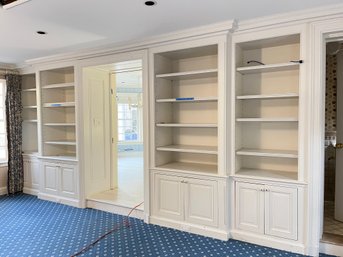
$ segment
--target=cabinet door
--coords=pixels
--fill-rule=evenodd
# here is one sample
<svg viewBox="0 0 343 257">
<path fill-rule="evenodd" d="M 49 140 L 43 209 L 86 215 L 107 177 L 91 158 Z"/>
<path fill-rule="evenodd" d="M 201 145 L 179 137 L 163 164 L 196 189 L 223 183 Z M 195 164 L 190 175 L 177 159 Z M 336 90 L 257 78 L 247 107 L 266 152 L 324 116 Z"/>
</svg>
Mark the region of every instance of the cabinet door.
<svg viewBox="0 0 343 257">
<path fill-rule="evenodd" d="M 59 169 L 58 165 L 54 163 L 44 162 L 43 161 L 42 167 L 43 167 L 42 171 L 43 171 L 42 185 L 41 187 L 44 192 L 48 194 L 57 195 L 58 195 L 59 191 Z"/>
<path fill-rule="evenodd" d="M 154 175 L 154 189 L 153 194 L 154 192 L 153 199 L 154 199 L 153 206 L 154 214 L 160 217 L 176 220 L 184 220 L 183 199 L 183 191 L 182 187 L 181 178 L 177 177 L 158 174 Z"/>
<path fill-rule="evenodd" d="M 24 159 L 23 162 L 24 181 L 24 187 L 27 188 L 31 188 L 32 186 L 31 177 L 30 164 L 30 160 L 28 160 Z"/>
<path fill-rule="evenodd" d="M 217 182 L 213 181 L 204 180 L 196 179 L 186 179 L 182 182 L 184 185 L 185 191 L 184 195 L 185 203 L 185 220 L 190 223 L 208 226 L 218 226 L 218 189 Z"/>
<path fill-rule="evenodd" d="M 297 240 L 297 188 L 292 188 L 271 186 L 267 186 L 265 196 L 265 209 L 266 213 L 265 222 L 265 233 L 268 235 Z"/>
<path fill-rule="evenodd" d="M 39 163 L 38 161 L 34 160 L 30 162 L 31 181 L 31 182 L 33 190 L 34 189 L 39 189 L 40 174 Z"/>
<path fill-rule="evenodd" d="M 237 182 L 236 185 L 236 227 L 242 230 L 264 234 L 264 194 L 263 190 L 265 185 Z"/>
<path fill-rule="evenodd" d="M 60 189 L 60 193 L 62 196 L 69 197 L 76 197 L 77 193 L 76 174 L 76 169 L 74 165 L 62 164 L 60 164 Z"/>
</svg>

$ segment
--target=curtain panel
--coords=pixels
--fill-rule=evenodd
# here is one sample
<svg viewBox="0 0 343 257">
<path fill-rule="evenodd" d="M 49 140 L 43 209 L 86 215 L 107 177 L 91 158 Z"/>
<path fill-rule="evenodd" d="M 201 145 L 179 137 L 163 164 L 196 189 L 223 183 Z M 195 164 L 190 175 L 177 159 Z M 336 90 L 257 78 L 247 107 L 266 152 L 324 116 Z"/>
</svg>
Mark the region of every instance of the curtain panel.
<svg viewBox="0 0 343 257">
<path fill-rule="evenodd" d="M 24 181 L 23 167 L 22 148 L 22 120 L 21 116 L 22 112 L 21 93 L 21 76 L 14 74 L 8 74 L 5 76 L 7 85 L 6 94 L 6 114 L 7 130 L 8 152 L 8 193 L 13 194 L 18 193 L 23 191 Z"/>
</svg>

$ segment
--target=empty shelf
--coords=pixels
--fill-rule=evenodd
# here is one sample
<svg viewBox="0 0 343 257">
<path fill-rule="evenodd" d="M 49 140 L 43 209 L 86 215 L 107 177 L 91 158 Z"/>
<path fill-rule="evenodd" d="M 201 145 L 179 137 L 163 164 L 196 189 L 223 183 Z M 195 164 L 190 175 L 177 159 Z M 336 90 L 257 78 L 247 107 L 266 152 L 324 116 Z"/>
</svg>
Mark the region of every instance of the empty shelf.
<svg viewBox="0 0 343 257">
<path fill-rule="evenodd" d="M 254 149 L 250 149 L 244 148 L 237 151 L 236 152 L 237 155 L 253 156 L 268 157 L 290 158 L 298 158 L 298 154 L 297 151 L 293 151 L 277 150 L 270 150 Z"/>
<path fill-rule="evenodd" d="M 297 98 L 300 96 L 296 93 L 287 93 L 285 94 L 273 94 L 255 95 L 245 95 L 237 96 L 237 99 L 241 100 L 258 99 L 274 99 L 291 98 Z"/>
<path fill-rule="evenodd" d="M 182 72 L 170 73 L 164 74 L 160 74 L 156 75 L 156 78 L 163 78 L 172 80 L 183 79 L 192 79 L 201 78 L 216 77 L 218 72 L 218 69 L 205 69 L 207 70 L 190 71 Z"/>
<path fill-rule="evenodd" d="M 61 102 L 57 103 L 46 103 L 42 106 L 45 107 L 49 107 L 47 108 L 56 107 L 73 107 L 75 106 L 75 102 Z"/>
<path fill-rule="evenodd" d="M 34 105 L 30 105 L 32 106 L 23 106 L 23 109 L 35 109 L 38 107 Z"/>
<path fill-rule="evenodd" d="M 214 101 L 218 101 L 218 98 L 216 97 L 182 97 L 178 98 L 162 99 L 157 99 L 156 102 L 161 103 L 165 103 L 182 102 L 205 102 Z"/>
<path fill-rule="evenodd" d="M 282 118 L 237 118 L 236 121 L 241 122 L 297 122 L 298 120 L 298 118 L 289 117 L 286 117 Z"/>
<path fill-rule="evenodd" d="M 74 82 L 69 82 L 71 83 L 64 83 L 52 84 L 44 86 L 41 87 L 44 89 L 52 89 L 63 88 L 74 87 Z"/>
<path fill-rule="evenodd" d="M 217 154 L 218 152 L 217 147 L 215 146 L 205 146 L 187 145 L 169 145 L 165 146 L 157 147 L 157 150 L 160 151 L 182 152 L 187 153 L 193 153 L 212 154 Z"/>
<path fill-rule="evenodd" d="M 272 64 L 264 65 L 258 65 L 254 66 L 242 67 L 237 68 L 237 72 L 241 73 L 242 74 L 248 74 L 266 72 L 270 72 L 283 71 L 294 70 L 298 69 L 300 64 L 299 63 L 295 63 L 289 62 L 287 63 Z"/>
<path fill-rule="evenodd" d="M 67 155 L 62 155 L 46 156 L 41 156 L 38 158 L 45 159 L 61 160 L 63 161 L 77 161 L 76 155 L 69 155 L 65 154 Z"/>
<path fill-rule="evenodd" d="M 288 180 L 295 181 L 299 178 L 297 172 L 285 171 L 268 170 L 250 169 L 246 169 L 244 168 L 238 171 L 237 171 L 235 175 L 238 176 L 247 177 L 260 178 L 272 180 Z"/>
<path fill-rule="evenodd" d="M 186 127 L 203 128 L 216 128 L 217 126 L 218 125 L 213 123 L 205 124 L 200 124 L 182 123 L 157 123 L 156 126 L 161 127 Z"/>
<path fill-rule="evenodd" d="M 30 120 L 23 120 L 23 122 L 28 123 L 37 123 L 38 121 L 34 119 Z"/>
<path fill-rule="evenodd" d="M 76 124 L 74 123 L 46 123 L 43 125 L 48 126 L 63 126 L 61 127 L 66 126 L 76 126 Z"/>
<path fill-rule="evenodd" d="M 76 141 L 72 140 L 53 140 L 49 141 L 45 141 L 44 143 L 46 144 L 57 145 L 76 145 Z"/>
<path fill-rule="evenodd" d="M 196 163 L 176 162 L 171 162 L 173 163 L 169 163 L 156 167 L 157 168 L 161 170 L 176 171 L 186 171 L 204 173 L 210 173 L 212 174 L 217 173 L 217 165 L 206 164 Z"/>
<path fill-rule="evenodd" d="M 29 89 L 22 89 L 22 92 L 36 92 L 36 88 L 31 88 Z"/>
</svg>

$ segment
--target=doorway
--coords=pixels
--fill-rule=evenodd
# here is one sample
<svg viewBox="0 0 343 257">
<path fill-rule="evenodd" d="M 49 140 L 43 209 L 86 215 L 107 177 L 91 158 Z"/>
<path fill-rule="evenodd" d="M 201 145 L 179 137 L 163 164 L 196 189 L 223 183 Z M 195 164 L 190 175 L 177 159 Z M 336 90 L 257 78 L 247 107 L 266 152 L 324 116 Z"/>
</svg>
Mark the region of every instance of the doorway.
<svg viewBox="0 0 343 257">
<path fill-rule="evenodd" d="M 88 159 L 86 161 L 87 168 L 85 172 L 85 186 L 86 200 L 125 208 L 131 208 L 143 202 L 144 196 L 144 167 L 143 104 L 143 84 L 142 61 L 138 59 L 88 67 L 83 69 L 83 84 L 86 93 L 84 106 L 87 106 L 89 113 L 87 129 L 85 129 L 86 146 Z M 142 204 L 138 209 L 143 210 Z"/>
<path fill-rule="evenodd" d="M 343 143 L 343 82 L 343 41 L 336 41 L 332 42 L 328 42 L 326 46 L 326 88 L 325 111 L 325 164 L 324 207 L 323 236 L 321 241 L 328 243 L 343 245 Z"/>
</svg>

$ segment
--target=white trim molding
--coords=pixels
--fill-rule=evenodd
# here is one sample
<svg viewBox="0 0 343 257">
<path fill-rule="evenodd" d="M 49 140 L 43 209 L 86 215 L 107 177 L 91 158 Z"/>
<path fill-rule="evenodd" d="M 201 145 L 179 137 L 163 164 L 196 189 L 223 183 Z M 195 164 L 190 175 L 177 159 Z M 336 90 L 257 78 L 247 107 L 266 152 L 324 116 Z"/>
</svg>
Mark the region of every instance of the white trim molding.
<svg viewBox="0 0 343 257">
<path fill-rule="evenodd" d="M 326 55 L 325 43 L 327 35 L 331 33 L 338 33 L 343 32 L 343 17 L 341 18 L 331 19 L 324 21 L 320 21 L 310 24 L 310 37 L 309 52 L 310 61 L 311 66 L 308 75 L 310 81 L 308 93 L 307 110 L 307 121 L 308 135 L 306 145 L 306 154 L 305 159 L 308 172 L 309 186 L 309 210 L 311 210 L 311 215 L 309 215 L 308 239 L 309 255 L 314 256 L 318 256 L 320 247 L 320 240 L 322 236 L 323 228 L 324 191 L 324 163 L 325 109 L 325 53 Z"/>
<path fill-rule="evenodd" d="M 6 195 L 7 193 L 7 187 L 1 187 L 0 190 L 0 195 Z"/>
</svg>

